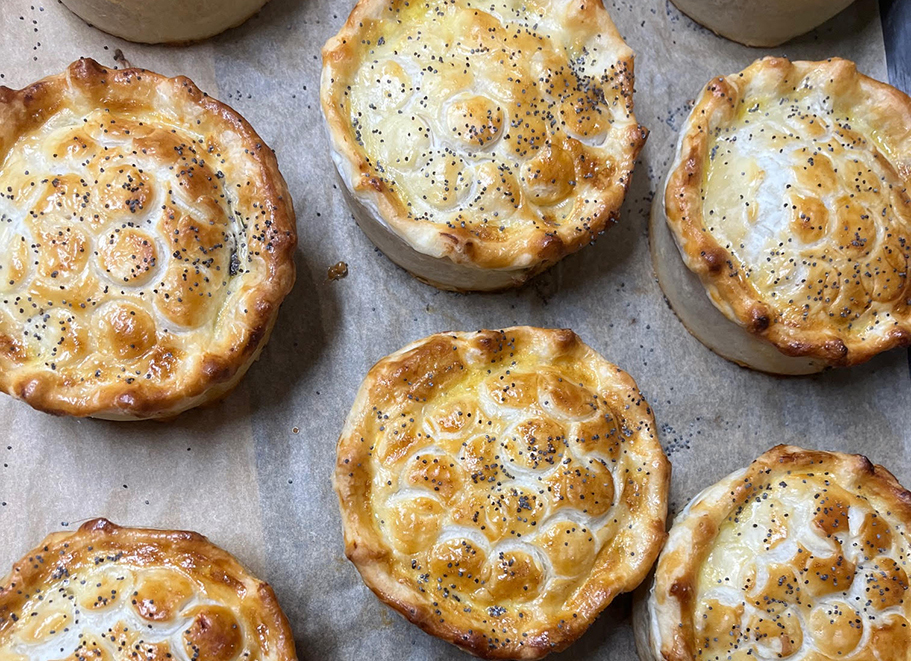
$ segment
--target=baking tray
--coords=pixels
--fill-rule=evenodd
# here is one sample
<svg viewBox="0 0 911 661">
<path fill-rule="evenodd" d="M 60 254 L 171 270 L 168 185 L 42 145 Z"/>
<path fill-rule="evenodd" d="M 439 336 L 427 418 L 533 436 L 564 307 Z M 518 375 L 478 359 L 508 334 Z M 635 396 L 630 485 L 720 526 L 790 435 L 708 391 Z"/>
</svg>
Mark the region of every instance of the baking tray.
<svg viewBox="0 0 911 661">
<path fill-rule="evenodd" d="M 667 0 L 608 0 L 607 6 L 620 31 L 636 52 L 636 115 L 651 130 L 617 227 L 515 293 L 464 295 L 441 292 L 418 282 L 378 253 L 353 223 L 334 175 L 319 109 L 320 47 L 346 19 L 352 3 L 326 0 L 274 0 L 246 24 L 209 41 L 185 47 L 139 46 L 108 36 L 86 25 L 57 2 L 0 0 L 0 84 L 19 88 L 86 55 L 108 66 L 131 64 L 171 75 L 183 74 L 242 113 L 275 151 L 295 201 L 300 238 L 297 284 L 284 305 L 270 344 L 237 390 L 222 402 L 164 423 L 115 423 L 50 417 L 6 397 L 0 398 L 0 564 L 7 567 L 51 531 L 100 515 L 124 525 L 193 529 L 222 545 L 273 586 L 293 626 L 301 659 L 460 659 L 468 656 L 411 626 L 372 596 L 344 555 L 337 501 L 330 485 L 336 439 L 362 377 L 377 359 L 432 332 L 504 327 L 521 324 L 573 328 L 590 345 L 634 376 L 655 411 L 662 443 L 673 463 L 672 512 L 703 488 L 779 442 L 867 454 L 911 486 L 911 381 L 906 351 L 890 352 L 862 366 L 805 378 L 781 379 L 744 370 L 712 354 L 686 332 L 664 301 L 651 269 L 646 226 L 650 204 L 671 158 L 675 138 L 695 96 L 711 77 L 738 71 L 765 53 L 814 60 L 837 55 L 855 60 L 863 72 L 886 81 L 888 74 L 881 17 L 876 0 L 862 0 L 817 30 L 777 49 L 750 49 L 717 37 L 680 14 Z M 612 604 L 579 642 L 554 659 L 635 659 L 628 595 Z M 907 2 L 882 0 L 892 47 L 907 47 Z M 340 260 L 349 264 L 348 278 L 329 281 L 327 269 Z M 890 62 L 896 80 L 904 60 L 894 49 Z"/>
</svg>

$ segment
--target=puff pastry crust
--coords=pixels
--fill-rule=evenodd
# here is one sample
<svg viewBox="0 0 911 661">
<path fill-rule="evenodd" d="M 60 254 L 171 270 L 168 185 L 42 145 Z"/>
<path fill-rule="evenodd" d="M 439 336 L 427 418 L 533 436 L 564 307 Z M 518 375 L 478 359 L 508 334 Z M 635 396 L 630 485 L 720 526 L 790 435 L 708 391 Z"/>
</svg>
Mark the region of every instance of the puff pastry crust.
<svg viewBox="0 0 911 661">
<path fill-rule="evenodd" d="M 0 581 L 0 658 L 4 661 L 58 660 L 63 661 L 296 661 L 294 641 L 287 621 L 270 587 L 249 574 L 231 555 L 211 544 L 205 537 L 191 532 L 121 528 L 101 518 L 84 523 L 77 531 L 53 533 L 14 566 L 10 574 Z"/>
<path fill-rule="evenodd" d="M 888 471 L 861 456 L 808 450 L 778 445 L 748 466 L 702 492 L 677 516 L 658 563 L 650 596 L 636 604 L 636 632 L 640 659 L 647 661 L 791 659 L 820 661 L 849 660 L 907 661 L 911 647 L 911 594 L 909 587 L 911 496 Z"/>
<path fill-rule="evenodd" d="M 698 276 L 715 307 L 743 330 L 767 341 L 787 356 L 809 359 L 818 368 L 858 364 L 885 350 L 911 343 L 911 290 L 908 285 L 908 265 L 911 248 L 911 99 L 899 90 L 859 74 L 851 61 L 835 59 L 819 62 L 793 62 L 766 57 L 740 73 L 710 81 L 683 128 L 675 160 L 668 177 L 664 199 L 667 221 L 685 265 Z M 669 297 L 674 308 L 690 304 L 686 297 Z M 760 361 L 749 366 L 777 372 Z M 661 280 L 666 293 L 668 277 Z"/>
<path fill-rule="evenodd" d="M 391 259 L 426 282 L 445 289 L 490 290 L 515 286 L 595 239 L 617 218 L 638 152 L 648 134 L 633 115 L 633 54 L 617 31 L 600 0 L 499 0 L 487 3 L 474 0 L 412 2 L 404 0 L 361 0 L 337 35 L 323 49 L 321 98 L 334 160 L 360 227 Z"/>
<path fill-rule="evenodd" d="M 522 327 L 503 330 L 432 335 L 381 360 L 366 376 L 339 440 L 334 484 L 341 504 L 347 554 L 369 587 L 384 601 L 422 629 L 481 657 L 534 659 L 569 646 L 617 595 L 632 590 L 644 579 L 664 540 L 670 466 L 657 439 L 652 412 L 631 377 L 589 348 L 571 331 Z"/>
<path fill-rule="evenodd" d="M 109 70 L 85 58 L 74 63 L 64 72 L 17 91 L 0 86 L 0 389 L 41 410 L 53 413 L 121 419 L 166 417 L 221 396 L 235 385 L 265 345 L 281 303 L 294 282 L 295 219 L 290 196 L 272 153 L 242 116 L 201 92 L 187 78 L 169 78 L 141 69 Z"/>
</svg>

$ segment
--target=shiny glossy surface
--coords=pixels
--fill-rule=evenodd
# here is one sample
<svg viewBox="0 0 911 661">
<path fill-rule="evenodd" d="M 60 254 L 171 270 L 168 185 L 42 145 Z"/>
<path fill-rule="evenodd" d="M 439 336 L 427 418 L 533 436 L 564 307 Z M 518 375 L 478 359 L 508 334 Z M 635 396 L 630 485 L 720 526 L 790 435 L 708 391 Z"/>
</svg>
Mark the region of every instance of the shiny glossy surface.
<svg viewBox="0 0 911 661">
<path fill-rule="evenodd" d="M 263 145 L 242 118 L 203 95 L 186 79 L 168 79 L 142 70 L 110 71 L 81 60 L 60 77 L 47 79 L 19 92 L 0 90 L 0 116 L 4 121 L 0 146 L 0 387 L 41 409 L 78 415 L 145 417 L 176 413 L 200 402 L 245 370 L 294 277 L 290 255 L 296 239 L 290 200 L 270 153 L 260 156 Z"/>
<path fill-rule="evenodd" d="M 643 578 L 663 539 L 669 466 L 657 440 L 651 411 L 629 376 L 597 355 L 571 332 L 518 328 L 499 331 L 432 336 L 382 360 L 368 375 L 339 443 L 335 483 L 342 505 L 348 555 L 382 598 L 423 627 L 479 655 L 492 658 L 537 658 L 569 644 L 616 595 L 631 589 Z"/>
</svg>

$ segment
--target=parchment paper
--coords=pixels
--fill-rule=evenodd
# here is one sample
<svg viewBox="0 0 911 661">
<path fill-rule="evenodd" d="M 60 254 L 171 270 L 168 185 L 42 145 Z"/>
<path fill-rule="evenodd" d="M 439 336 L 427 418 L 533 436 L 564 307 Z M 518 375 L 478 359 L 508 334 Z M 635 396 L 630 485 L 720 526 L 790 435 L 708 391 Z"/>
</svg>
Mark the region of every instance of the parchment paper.
<svg viewBox="0 0 911 661">
<path fill-rule="evenodd" d="M 671 157 L 675 135 L 700 89 L 712 76 L 736 72 L 766 52 L 813 60 L 838 55 L 857 61 L 863 72 L 885 80 L 886 67 L 876 0 L 862 0 L 815 32 L 772 51 L 751 49 L 720 39 L 680 14 L 667 0 L 607 0 L 612 17 L 636 53 L 636 115 L 651 131 L 618 227 L 516 293 L 468 296 L 440 292 L 416 281 L 375 250 L 355 225 L 336 185 L 317 101 L 321 46 L 346 19 L 354 0 L 274 0 L 244 26 L 201 44 L 178 48 L 133 45 L 92 29 L 53 0 L 0 0 L 0 83 L 17 88 L 63 68 L 79 56 L 90 56 L 111 67 L 118 47 L 132 64 L 172 75 L 183 74 L 245 115 L 276 153 L 296 204 L 300 237 L 297 285 L 285 304 L 269 346 L 235 393 L 214 407 L 191 412 L 170 423 L 113 423 L 53 418 L 0 396 L 0 574 L 49 532 L 101 515 L 121 524 L 193 529 L 223 546 L 274 587 L 294 630 L 301 659 L 455 659 L 468 657 L 404 621 L 372 596 L 344 556 L 337 503 L 330 485 L 337 436 L 362 377 L 375 361 L 413 340 L 438 331 L 504 327 L 519 324 L 569 328 L 635 377 L 655 410 L 662 441 L 673 463 L 672 510 L 681 507 L 695 493 L 779 442 L 865 453 L 911 486 L 911 385 L 906 352 L 884 354 L 862 367 L 795 379 L 775 378 L 744 370 L 712 354 L 688 334 L 665 303 L 652 273 L 646 228 L 650 202 Z M 616 601 L 580 641 L 556 659 L 635 659 L 627 596 Z M 329 282 L 326 269 L 341 259 L 349 263 L 349 277 Z"/>
</svg>

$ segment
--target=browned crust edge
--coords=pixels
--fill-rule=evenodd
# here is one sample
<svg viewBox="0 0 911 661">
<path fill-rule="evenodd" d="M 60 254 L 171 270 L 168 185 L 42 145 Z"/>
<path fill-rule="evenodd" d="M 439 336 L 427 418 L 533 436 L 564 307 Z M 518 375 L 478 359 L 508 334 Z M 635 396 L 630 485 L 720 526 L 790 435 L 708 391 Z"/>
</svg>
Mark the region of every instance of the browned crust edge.
<svg viewBox="0 0 911 661">
<path fill-rule="evenodd" d="M 269 658 L 285 661 L 297 661 L 294 640 L 288 621 L 276 599 L 271 586 L 255 578 L 229 553 L 214 545 L 205 537 L 195 532 L 121 527 L 103 518 L 97 518 L 84 522 L 75 532 L 55 532 L 47 536 L 43 542 L 14 564 L 9 574 L 0 579 L 0 635 L 15 622 L 11 616 L 26 603 L 33 588 L 44 586 L 79 553 L 92 551 L 93 545 L 103 549 L 115 548 L 127 554 L 133 553 L 148 558 L 150 546 L 165 556 L 181 555 L 194 559 L 192 568 L 185 564 L 180 566 L 192 575 L 202 573 L 201 579 L 224 583 L 243 581 L 246 600 L 253 600 L 256 611 L 262 614 L 269 628 L 265 637 L 274 652 Z M 263 638 L 262 632 L 257 631 L 257 637 Z"/>
<path fill-rule="evenodd" d="M 69 402 L 59 388 L 54 375 L 42 373 L 13 384 L 0 373 L 0 389 L 45 413 L 83 417 L 96 415 L 127 419 L 144 419 L 173 416 L 208 401 L 222 396 L 236 385 L 255 359 L 267 340 L 283 299 L 292 289 L 295 279 L 294 253 L 297 245 L 296 219 L 291 195 L 279 170 L 275 155 L 245 119 L 231 108 L 201 91 L 190 79 L 180 76 L 172 79 L 140 68 L 110 70 L 87 57 L 70 64 L 64 73 L 48 77 L 19 90 L 0 86 L 0 122 L 12 122 L 14 118 L 26 116 L 36 117 L 57 102 L 53 94 L 54 88 L 113 86 L 127 89 L 134 79 L 151 79 L 157 86 L 173 80 L 187 95 L 181 102 L 196 106 L 213 115 L 239 135 L 249 157 L 257 163 L 263 172 L 262 180 L 267 193 L 260 202 L 268 208 L 271 222 L 270 233 L 265 243 L 269 248 L 259 254 L 266 264 L 268 276 L 257 289 L 255 296 L 246 295 L 241 303 L 250 313 L 242 335 L 230 338 L 230 344 L 207 354 L 201 371 L 190 385 L 178 390 L 147 384 L 121 384 L 117 387 L 105 386 L 105 397 L 89 408 Z"/>
<path fill-rule="evenodd" d="M 742 92 L 741 80 L 750 78 L 757 70 L 772 68 L 782 78 L 801 76 L 813 69 L 823 69 L 842 85 L 858 85 L 873 105 L 887 108 L 898 117 L 911 121 L 911 97 L 891 86 L 859 73 L 854 62 L 838 58 L 818 62 L 790 61 L 784 58 L 767 57 L 756 61 L 741 73 L 713 79 L 705 88 L 684 127 L 674 167 L 668 177 L 665 200 L 668 222 L 675 234 L 684 239 L 687 266 L 698 275 L 706 287 L 715 290 L 730 307 L 733 314 L 724 313 L 749 332 L 764 338 L 787 356 L 804 356 L 821 359 L 833 366 L 851 366 L 866 362 L 876 355 L 893 348 L 911 346 L 911 324 L 865 342 L 834 331 L 802 330 L 777 321 L 752 284 L 740 274 L 739 264 L 733 254 L 720 245 L 706 229 L 701 194 L 711 136 L 707 126 L 713 119 L 730 120 Z M 909 177 L 910 162 L 899 167 L 902 176 Z"/>
<path fill-rule="evenodd" d="M 911 526 L 911 495 L 886 468 L 873 463 L 864 455 L 802 449 L 796 446 L 777 445 L 758 457 L 742 472 L 738 471 L 712 486 L 724 484 L 730 488 L 722 501 L 707 502 L 698 495 L 687 507 L 706 502 L 706 510 L 687 515 L 687 526 L 692 533 L 683 548 L 667 548 L 658 560 L 653 594 L 650 598 L 676 602 L 681 615 L 680 625 L 674 631 L 672 640 L 662 640 L 661 653 L 664 661 L 689 661 L 695 657 L 693 622 L 694 605 L 698 568 L 711 548 L 711 543 L 717 534 L 720 522 L 733 510 L 785 473 L 817 467 L 828 474 L 834 473 L 840 484 L 862 486 L 865 493 L 888 505 L 893 516 L 897 517 L 907 526 Z"/>
<path fill-rule="evenodd" d="M 648 575 L 667 537 L 666 527 L 667 505 L 671 474 L 671 465 L 658 442 L 653 412 L 647 404 L 644 414 L 629 420 L 628 428 L 636 429 L 635 422 L 642 422 L 656 435 L 652 452 L 642 443 L 641 454 L 650 458 L 650 476 L 643 486 L 643 504 L 633 522 L 637 537 L 642 542 L 634 561 L 627 563 L 625 580 L 609 584 L 605 582 L 606 575 L 617 570 L 603 559 L 593 567 L 589 581 L 583 589 L 590 597 L 591 608 L 570 621 L 561 623 L 537 636 L 523 638 L 523 645 L 511 644 L 491 649 L 483 635 L 445 622 L 430 608 L 415 602 L 411 589 L 392 578 L 382 565 L 388 551 L 371 526 L 372 514 L 366 500 L 369 487 L 365 465 L 371 461 L 368 444 L 352 433 L 360 414 L 370 410 L 369 395 L 384 364 L 421 351 L 439 339 L 457 342 L 479 337 L 481 343 L 490 346 L 505 344 L 504 338 L 519 333 L 538 337 L 563 349 L 580 348 L 609 369 L 617 386 L 629 391 L 633 397 L 644 402 L 644 398 L 630 375 L 607 361 L 588 346 L 570 329 L 555 330 L 526 327 L 514 327 L 493 331 L 439 333 L 412 343 L 381 360 L 369 371 L 360 389 L 338 442 L 338 453 L 333 485 L 339 499 L 345 539 L 345 551 L 367 586 L 379 599 L 426 632 L 481 658 L 490 659 L 540 659 L 548 654 L 566 649 L 586 631 L 602 611 L 620 594 L 634 590 Z M 602 556 L 613 546 L 608 542 L 598 555 Z M 645 436 L 648 431 L 638 431 L 633 434 Z M 420 363 L 420 357 L 411 357 Z"/>
<path fill-rule="evenodd" d="M 519 274 L 514 285 L 503 288 L 508 289 L 522 284 L 592 242 L 618 222 L 619 212 L 630 186 L 636 161 L 649 135 L 647 127 L 637 124 L 628 131 L 626 152 L 622 154 L 614 178 L 622 185 L 594 211 L 585 231 L 564 232 L 564 237 L 553 231 L 538 231 L 533 239 L 512 238 L 506 245 L 513 244 L 514 248 L 506 250 L 513 258 L 504 263 L 502 243 L 492 245 L 473 235 L 469 228 L 445 227 L 436 231 L 438 243 L 444 251 L 444 257 L 457 264 L 471 265 L 483 269 L 515 269 Z M 420 235 L 426 223 L 410 219 L 398 196 L 376 177 L 370 176 L 371 167 L 348 129 L 349 121 L 339 108 L 335 98 L 345 89 L 347 77 L 346 68 L 359 58 L 359 32 L 363 23 L 375 16 L 388 4 L 388 0 L 359 0 L 339 32 L 327 41 L 322 50 L 323 67 L 320 100 L 330 139 L 335 148 L 361 177 L 353 183 L 352 196 L 368 199 L 375 204 L 383 220 L 415 250 L 420 250 L 409 237 Z M 601 0 L 587 0 L 581 4 L 593 20 L 598 22 L 601 32 L 626 45 Z M 618 62 L 626 71 L 620 82 L 632 122 L 636 122 L 633 97 L 635 56 L 627 45 L 628 57 L 619 57 Z M 449 287 L 427 281 L 431 285 L 445 289 Z M 580 227 L 566 222 L 565 227 Z"/>
</svg>

